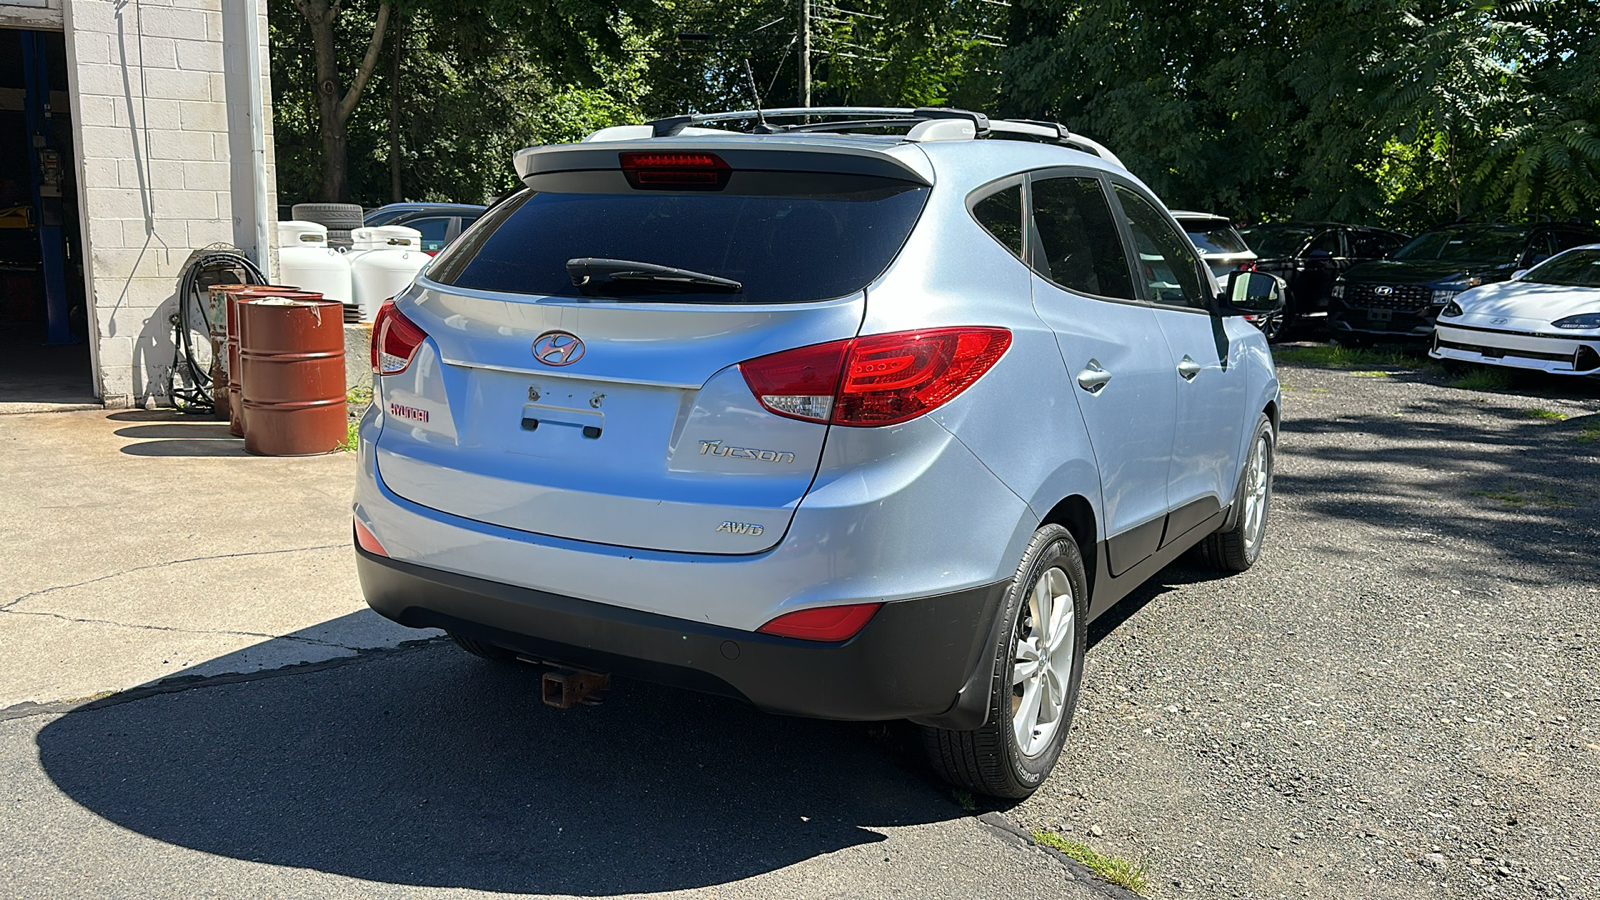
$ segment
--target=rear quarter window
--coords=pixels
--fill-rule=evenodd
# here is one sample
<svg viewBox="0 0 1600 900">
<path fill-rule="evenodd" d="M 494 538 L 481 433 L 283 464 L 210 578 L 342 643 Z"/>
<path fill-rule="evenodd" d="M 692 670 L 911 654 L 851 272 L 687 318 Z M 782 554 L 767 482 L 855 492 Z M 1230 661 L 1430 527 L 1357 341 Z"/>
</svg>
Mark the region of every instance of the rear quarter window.
<svg viewBox="0 0 1600 900">
<path fill-rule="evenodd" d="M 474 228 L 447 248 L 429 270 L 429 279 L 461 288 L 530 295 L 582 297 L 564 266 L 570 258 L 599 257 L 657 264 L 735 280 L 743 285 L 739 293 L 677 291 L 654 297 L 658 302 L 781 303 L 827 300 L 860 291 L 886 269 L 910 234 L 927 199 L 927 188 L 883 179 L 853 191 L 807 194 L 802 177 L 797 175 L 794 194 L 778 196 L 715 192 L 671 193 L 652 191 L 606 194 L 523 191 L 487 213 Z M 635 293 L 617 299 L 639 299 Z"/>
</svg>

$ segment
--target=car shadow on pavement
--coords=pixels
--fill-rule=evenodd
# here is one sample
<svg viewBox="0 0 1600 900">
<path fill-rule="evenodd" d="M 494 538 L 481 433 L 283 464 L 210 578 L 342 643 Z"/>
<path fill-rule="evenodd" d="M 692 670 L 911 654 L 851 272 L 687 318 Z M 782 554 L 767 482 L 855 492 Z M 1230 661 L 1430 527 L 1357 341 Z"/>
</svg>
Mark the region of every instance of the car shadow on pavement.
<svg viewBox="0 0 1600 900">
<path fill-rule="evenodd" d="M 947 792 L 930 780 L 906 735 L 897 728 L 768 716 L 735 701 L 617 680 L 600 706 L 560 711 L 539 704 L 539 670 L 524 664 L 494 664 L 468 656 L 440 640 L 341 663 L 196 684 L 178 692 L 150 694 L 150 685 L 79 708 L 44 726 L 36 740 L 42 767 L 67 797 L 116 825 L 165 842 L 213 854 L 403 885 L 598 896 L 702 887 L 736 881 L 836 851 L 885 839 L 875 829 L 963 816 Z"/>
</svg>

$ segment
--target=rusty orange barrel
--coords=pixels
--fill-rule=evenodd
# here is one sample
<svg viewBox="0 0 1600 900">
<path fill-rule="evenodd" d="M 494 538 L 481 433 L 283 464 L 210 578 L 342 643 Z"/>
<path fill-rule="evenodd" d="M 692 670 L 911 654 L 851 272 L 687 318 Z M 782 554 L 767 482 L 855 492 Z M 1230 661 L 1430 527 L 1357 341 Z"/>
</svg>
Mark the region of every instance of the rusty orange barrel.
<svg viewBox="0 0 1600 900">
<path fill-rule="evenodd" d="M 227 347 L 224 357 L 227 376 L 226 394 L 231 434 L 238 436 L 244 436 L 241 391 L 239 354 L 240 338 L 237 304 L 248 294 L 255 296 L 268 296 L 299 292 L 298 287 L 267 285 L 225 286 L 223 314 Z M 219 387 L 217 394 L 224 393 Z"/>
<path fill-rule="evenodd" d="M 248 291 L 236 305 L 240 329 L 240 365 L 246 452 L 272 456 L 300 456 L 336 451 L 347 440 L 347 413 L 343 319 L 343 305 L 312 292 L 287 293 L 274 296 L 254 296 Z"/>
<path fill-rule="evenodd" d="M 229 356 L 227 294 L 245 290 L 253 286 L 245 284 L 219 284 L 209 286 L 206 313 L 210 342 L 213 355 L 210 373 L 214 407 L 214 418 L 232 421 L 229 385 Z"/>
</svg>

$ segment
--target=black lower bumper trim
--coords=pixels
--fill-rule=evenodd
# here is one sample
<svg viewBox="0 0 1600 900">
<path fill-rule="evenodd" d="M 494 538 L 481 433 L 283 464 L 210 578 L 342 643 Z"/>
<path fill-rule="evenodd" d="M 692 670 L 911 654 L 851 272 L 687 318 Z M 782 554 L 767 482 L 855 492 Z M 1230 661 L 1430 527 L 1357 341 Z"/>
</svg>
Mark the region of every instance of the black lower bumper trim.
<svg viewBox="0 0 1600 900">
<path fill-rule="evenodd" d="M 843 643 L 821 643 L 765 635 L 656 614 L 461 575 L 376 556 L 357 548 L 357 568 L 368 604 L 377 612 L 405 626 L 442 628 L 506 647 L 535 659 L 739 698 L 770 712 L 844 720 L 918 719 L 933 724 L 965 723 L 972 713 L 955 708 L 964 687 L 982 685 L 985 692 L 991 679 L 990 626 L 1008 582 L 920 599 L 887 603 L 858 635 Z"/>
</svg>

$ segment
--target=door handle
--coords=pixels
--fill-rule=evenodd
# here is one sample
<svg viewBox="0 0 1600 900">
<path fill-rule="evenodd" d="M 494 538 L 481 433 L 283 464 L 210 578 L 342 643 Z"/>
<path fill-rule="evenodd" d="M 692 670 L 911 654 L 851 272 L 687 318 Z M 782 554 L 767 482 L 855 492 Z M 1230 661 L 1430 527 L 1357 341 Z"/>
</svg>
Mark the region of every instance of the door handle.
<svg viewBox="0 0 1600 900">
<path fill-rule="evenodd" d="M 1096 359 L 1091 359 L 1083 370 L 1077 374 L 1076 379 L 1081 388 L 1092 394 L 1097 394 L 1112 379 L 1112 373 L 1104 369 Z"/>
<path fill-rule="evenodd" d="M 1184 380 L 1191 381 L 1201 372 L 1203 367 L 1186 354 L 1177 365 L 1177 371 Z"/>
</svg>

